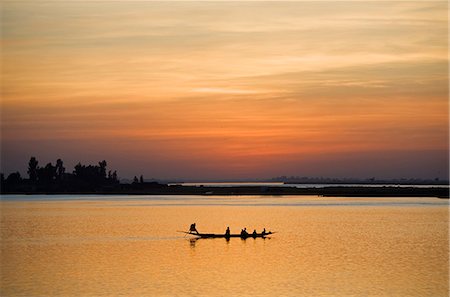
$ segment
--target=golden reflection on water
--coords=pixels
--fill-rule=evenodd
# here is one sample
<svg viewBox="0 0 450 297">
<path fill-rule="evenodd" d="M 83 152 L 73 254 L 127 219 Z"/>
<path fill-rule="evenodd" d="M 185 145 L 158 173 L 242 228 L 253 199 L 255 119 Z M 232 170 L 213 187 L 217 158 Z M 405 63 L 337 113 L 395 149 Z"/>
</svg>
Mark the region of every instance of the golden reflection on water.
<svg viewBox="0 0 450 297">
<path fill-rule="evenodd" d="M 449 243 L 448 238 L 448 207 L 440 200 L 431 198 L 437 205 L 358 205 L 355 199 L 327 198 L 322 205 L 287 206 L 282 201 L 314 201 L 318 198 L 267 198 L 270 203 L 251 206 L 257 198 L 231 198 L 196 204 L 195 200 L 177 202 L 136 200 L 40 201 L 1 201 L 1 296 L 280 296 L 448 296 Z M 229 225 L 233 233 L 245 227 L 250 231 L 264 227 L 279 232 L 267 239 L 208 239 L 192 240 L 175 231 L 186 230 L 191 222 L 196 222 L 199 231 L 220 233 Z"/>
</svg>

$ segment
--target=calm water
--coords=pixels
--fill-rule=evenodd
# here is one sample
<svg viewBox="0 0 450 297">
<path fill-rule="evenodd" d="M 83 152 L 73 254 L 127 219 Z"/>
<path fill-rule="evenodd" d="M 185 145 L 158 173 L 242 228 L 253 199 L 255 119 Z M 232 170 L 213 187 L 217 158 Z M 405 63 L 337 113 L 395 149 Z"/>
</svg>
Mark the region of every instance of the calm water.
<svg viewBox="0 0 450 297">
<path fill-rule="evenodd" d="M 1 296 L 448 296 L 449 280 L 448 200 L 429 198 L 367 198 L 265 197 L 163 196 L 2 196 L 1 205 Z M 228 225 L 233 232 L 245 227 L 250 230 L 263 227 L 278 232 L 269 239 L 209 239 L 191 240 L 176 230 L 185 230 L 195 221 L 200 232 L 223 232 Z"/>
</svg>

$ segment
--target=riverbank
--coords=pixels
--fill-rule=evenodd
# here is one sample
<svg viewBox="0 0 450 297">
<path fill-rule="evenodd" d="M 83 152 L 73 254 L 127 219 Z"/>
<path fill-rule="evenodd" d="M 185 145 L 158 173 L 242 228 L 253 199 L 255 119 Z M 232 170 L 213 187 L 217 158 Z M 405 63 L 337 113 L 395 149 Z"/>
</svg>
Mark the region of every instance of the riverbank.
<svg viewBox="0 0 450 297">
<path fill-rule="evenodd" d="M 226 196 L 231 195 L 272 195 L 276 196 L 281 195 L 285 196 L 292 195 L 312 195 L 330 197 L 426 197 L 449 198 L 449 187 L 435 187 L 427 188 L 390 186 L 372 187 L 348 186 L 338 186 L 318 188 L 313 187 L 309 188 L 303 188 L 272 186 L 235 186 L 231 187 L 209 186 L 192 186 L 172 185 L 158 184 L 152 183 L 152 185 L 122 185 L 118 188 L 78 191 L 45 190 L 37 191 L 14 191 L 2 192 L 2 194 L 94 194 L 151 195 L 220 195 Z"/>
</svg>

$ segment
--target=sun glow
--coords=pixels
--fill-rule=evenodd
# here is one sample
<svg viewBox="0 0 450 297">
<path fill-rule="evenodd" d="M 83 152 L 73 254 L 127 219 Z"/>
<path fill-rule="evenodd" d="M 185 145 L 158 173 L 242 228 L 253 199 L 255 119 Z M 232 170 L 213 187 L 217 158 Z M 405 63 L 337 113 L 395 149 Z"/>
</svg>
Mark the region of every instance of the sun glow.
<svg viewBox="0 0 450 297">
<path fill-rule="evenodd" d="M 394 173 L 388 163 L 375 164 L 361 175 L 447 175 L 448 127 L 447 6 L 445 2 L 348 3 L 294 2 L 234 2 L 143 2 L 138 8 L 125 2 L 103 3 L 37 3 L 6 2 L 4 6 L 2 46 L 2 120 L 3 166 L 8 170 L 35 154 L 49 159 L 61 154 L 74 163 L 88 154 L 90 158 L 102 156 L 118 166 L 125 175 L 138 171 L 157 177 L 173 176 L 173 171 L 183 177 L 268 177 L 280 174 L 296 174 L 300 172 L 319 174 L 341 174 L 332 170 L 336 162 L 345 162 L 351 175 L 363 158 L 369 164 L 380 155 L 389 156 L 386 162 L 399 157 L 399 171 Z M 405 165 L 417 160 L 417 155 L 428 161 L 413 170 Z M 435 157 L 428 163 L 430 154 Z"/>
</svg>

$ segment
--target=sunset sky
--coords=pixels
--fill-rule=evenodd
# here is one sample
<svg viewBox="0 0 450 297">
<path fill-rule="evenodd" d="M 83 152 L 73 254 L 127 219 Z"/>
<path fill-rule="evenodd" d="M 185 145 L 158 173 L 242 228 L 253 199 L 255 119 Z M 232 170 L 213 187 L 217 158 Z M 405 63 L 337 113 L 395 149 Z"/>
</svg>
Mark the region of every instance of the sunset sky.
<svg viewBox="0 0 450 297">
<path fill-rule="evenodd" d="M 18 170 L 25 176 L 29 157 L 36 156 L 42 166 L 62 157 L 69 172 L 77 162 L 92 163 L 106 159 L 110 169 L 116 169 L 122 179 L 142 174 L 147 178 L 222 179 L 268 178 L 281 175 L 375 178 L 448 178 L 448 48 L 447 1 L 292 1 L 288 2 L 232 1 L 38 1 L 3 1 L 2 6 L 1 171 L 7 173 Z"/>
</svg>

